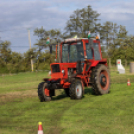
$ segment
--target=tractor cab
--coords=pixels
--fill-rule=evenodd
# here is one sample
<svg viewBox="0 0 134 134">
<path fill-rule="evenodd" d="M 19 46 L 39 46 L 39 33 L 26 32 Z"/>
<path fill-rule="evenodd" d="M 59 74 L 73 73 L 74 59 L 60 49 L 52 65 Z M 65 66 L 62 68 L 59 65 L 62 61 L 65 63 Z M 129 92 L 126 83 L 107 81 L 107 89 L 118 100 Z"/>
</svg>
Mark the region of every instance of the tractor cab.
<svg viewBox="0 0 134 134">
<path fill-rule="evenodd" d="M 74 75 L 74 72 L 76 72 L 75 75 L 79 74 L 80 75 L 87 74 L 88 72 L 92 67 L 92 63 L 94 63 L 93 66 L 97 64 L 102 60 L 101 49 L 100 45 L 100 41 L 95 39 L 88 39 L 86 38 L 78 39 L 70 38 L 72 39 L 67 39 L 60 44 L 59 47 L 59 62 L 53 63 L 51 65 L 51 77 L 54 78 L 60 77 L 61 78 L 66 78 L 70 77 L 67 75 L 70 74 Z"/>
<path fill-rule="evenodd" d="M 78 62 L 76 61 L 85 61 L 85 59 L 89 60 L 93 59 L 97 60 L 101 60 L 102 58 L 100 45 L 100 41 L 99 40 L 95 40 L 91 39 L 90 40 L 86 39 L 71 39 L 73 40 L 68 39 L 66 40 L 65 41 L 61 43 L 60 47 L 61 55 L 60 53 L 61 57 L 60 56 L 61 60 L 61 63 Z"/>
</svg>

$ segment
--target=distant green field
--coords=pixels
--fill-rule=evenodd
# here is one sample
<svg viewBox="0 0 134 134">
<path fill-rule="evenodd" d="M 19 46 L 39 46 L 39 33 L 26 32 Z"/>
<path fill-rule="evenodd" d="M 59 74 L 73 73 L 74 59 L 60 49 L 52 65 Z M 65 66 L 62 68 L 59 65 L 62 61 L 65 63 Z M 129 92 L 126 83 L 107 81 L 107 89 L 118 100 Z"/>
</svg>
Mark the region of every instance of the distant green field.
<svg viewBox="0 0 134 134">
<path fill-rule="evenodd" d="M 133 134 L 134 132 L 134 75 L 130 74 L 128 70 L 126 74 L 118 74 L 114 68 L 111 71 L 111 86 L 110 93 L 102 96 L 96 96 L 92 94 L 91 88 L 86 88 L 84 96 L 82 100 L 72 100 L 64 94 L 63 90 L 57 90 L 56 92 L 57 96 L 53 98 L 51 102 L 39 102 L 37 94 L 37 87 L 44 77 L 48 77 L 46 72 L 30 73 L 22 73 L 15 75 L 0 76 L 0 134 L 37 134 L 38 128 L 38 121 L 42 121 L 44 134 L 97 134 Z M 131 82 L 131 86 L 127 86 L 127 79 L 130 78 Z"/>
</svg>

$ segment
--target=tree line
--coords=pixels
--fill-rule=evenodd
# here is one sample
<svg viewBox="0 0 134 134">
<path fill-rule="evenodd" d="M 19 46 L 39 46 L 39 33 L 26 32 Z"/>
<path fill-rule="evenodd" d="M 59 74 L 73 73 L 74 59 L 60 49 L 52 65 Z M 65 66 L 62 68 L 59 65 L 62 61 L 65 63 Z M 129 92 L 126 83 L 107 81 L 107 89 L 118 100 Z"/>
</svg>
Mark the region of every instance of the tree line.
<svg viewBox="0 0 134 134">
<path fill-rule="evenodd" d="M 90 30 L 91 34 L 91 37 L 95 37 L 98 32 L 100 34 L 100 38 L 102 51 L 103 58 L 107 58 L 108 60 L 109 65 L 112 64 L 116 64 L 116 59 L 122 59 L 122 63 L 126 66 L 130 63 L 128 62 L 134 61 L 134 36 L 130 35 L 128 35 L 128 31 L 126 30 L 125 26 L 119 25 L 115 23 L 108 21 L 102 24 L 100 23 L 101 21 L 99 18 L 100 14 L 93 10 L 91 6 L 90 5 L 82 9 L 78 9 L 73 12 L 70 16 L 69 20 L 66 23 L 66 25 L 63 32 L 62 33 L 60 29 L 55 29 L 45 30 L 42 26 L 41 28 L 37 28 L 34 30 L 34 34 L 37 38 L 38 39 L 33 48 L 22 54 L 17 52 L 13 52 L 10 48 L 11 42 L 9 41 L 4 41 L 0 43 L 0 73 L 12 73 L 30 71 L 31 69 L 31 59 L 33 60 L 34 66 L 34 70 L 48 70 L 50 69 L 49 64 L 50 66 L 50 63 L 54 62 L 55 56 L 55 46 L 53 49 L 53 54 L 50 54 L 49 49 L 50 51 L 50 46 L 59 43 L 64 39 L 72 37 L 76 35 L 80 38 L 87 38 L 88 33 Z M 48 36 L 50 40 L 50 44 L 46 43 Z"/>
</svg>

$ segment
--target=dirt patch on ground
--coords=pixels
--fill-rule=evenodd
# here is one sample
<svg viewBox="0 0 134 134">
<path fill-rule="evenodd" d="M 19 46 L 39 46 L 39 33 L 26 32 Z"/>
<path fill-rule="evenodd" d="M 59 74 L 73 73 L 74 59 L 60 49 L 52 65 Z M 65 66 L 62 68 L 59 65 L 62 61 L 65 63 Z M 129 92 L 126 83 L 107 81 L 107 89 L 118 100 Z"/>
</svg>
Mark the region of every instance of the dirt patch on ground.
<svg viewBox="0 0 134 134">
<path fill-rule="evenodd" d="M 37 97 L 37 90 L 25 90 L 27 91 L 22 91 L 12 92 L 4 94 L 0 94 L 0 103 L 5 103 L 11 101 L 13 101 L 18 98 L 24 98 Z"/>
<path fill-rule="evenodd" d="M 0 104 L 5 104 L 7 102 L 11 102 L 16 101 L 17 98 L 17 101 L 23 101 L 21 100 L 25 98 L 38 97 L 37 89 L 32 90 L 34 89 L 31 90 L 19 91 L 6 93 L 2 94 L 0 94 Z M 55 95 L 58 96 L 60 97 L 58 98 L 62 97 L 58 95 L 63 95 L 64 91 L 63 89 L 57 89 L 59 90 L 55 90 Z"/>
</svg>

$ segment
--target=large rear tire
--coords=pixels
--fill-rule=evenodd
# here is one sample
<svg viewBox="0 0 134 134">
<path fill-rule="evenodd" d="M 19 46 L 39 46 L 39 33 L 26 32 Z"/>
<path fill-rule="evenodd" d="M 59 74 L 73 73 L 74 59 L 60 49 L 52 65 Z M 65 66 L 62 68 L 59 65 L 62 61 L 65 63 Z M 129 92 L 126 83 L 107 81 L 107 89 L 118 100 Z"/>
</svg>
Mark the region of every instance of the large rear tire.
<svg viewBox="0 0 134 134">
<path fill-rule="evenodd" d="M 41 102 L 46 101 L 51 101 L 50 90 L 47 89 L 46 86 L 47 88 L 47 83 L 43 82 L 39 84 L 38 87 L 38 95 L 39 99 Z"/>
<path fill-rule="evenodd" d="M 91 76 L 91 80 L 92 86 L 93 94 L 99 95 L 99 92 L 97 91 L 94 83 L 96 82 L 94 82 L 95 78 L 95 68 L 92 68 Z"/>
<path fill-rule="evenodd" d="M 92 70 L 91 78 L 92 84 L 93 89 L 96 95 L 101 95 L 109 93 L 110 85 L 110 77 L 108 68 L 104 65 L 98 65 L 97 67 Z"/>
<path fill-rule="evenodd" d="M 81 99 L 83 96 L 83 89 L 81 80 L 77 79 L 76 79 L 71 83 L 70 88 L 70 98 L 73 99 Z"/>
</svg>

